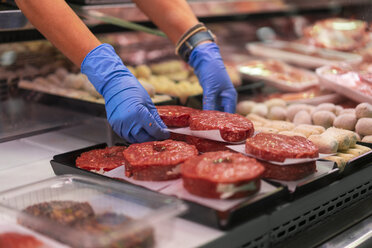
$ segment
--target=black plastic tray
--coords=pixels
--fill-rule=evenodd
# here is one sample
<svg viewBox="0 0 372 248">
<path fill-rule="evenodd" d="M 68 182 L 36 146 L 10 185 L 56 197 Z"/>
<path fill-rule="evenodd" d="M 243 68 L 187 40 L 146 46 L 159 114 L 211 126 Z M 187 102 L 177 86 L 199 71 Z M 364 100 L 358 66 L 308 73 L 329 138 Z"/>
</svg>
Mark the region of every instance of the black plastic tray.
<svg viewBox="0 0 372 248">
<path fill-rule="evenodd" d="M 341 174 L 343 176 L 345 176 L 351 174 L 360 169 L 365 167 L 372 163 L 372 151 L 370 151 L 357 157 L 347 162 L 345 168 Z M 359 144 L 362 145 L 364 144 Z"/>
<path fill-rule="evenodd" d="M 181 217 L 205 225 L 220 229 L 229 229 L 250 219 L 255 218 L 259 215 L 272 210 L 276 205 L 280 203 L 281 199 L 285 199 L 288 193 L 287 189 L 285 187 L 279 186 L 276 190 L 268 194 L 264 197 L 256 201 L 249 204 L 243 203 L 227 211 L 222 212 L 190 201 L 184 200 L 187 204 L 189 208 L 189 211 Z M 111 178 L 100 174 L 84 170 L 76 167 L 75 162 L 76 158 L 82 153 L 91 150 L 105 148 L 107 145 L 104 143 L 73 151 L 57 155 L 56 154 L 50 162 L 54 172 L 56 175 L 71 174 L 77 174 L 102 178 L 109 180 L 113 180 L 128 184 L 128 182 Z M 135 186 L 142 187 L 137 185 Z"/>
<path fill-rule="evenodd" d="M 289 192 L 288 197 L 289 200 L 293 200 L 303 196 L 311 192 L 319 189 L 330 184 L 339 178 L 339 171 L 335 170 L 327 174 L 324 174 L 318 177 L 314 178 L 312 178 L 303 182 L 299 185 L 298 184 L 294 192 Z M 269 179 L 265 179 L 265 181 L 269 182 L 277 186 L 283 185 L 279 182 L 273 181 Z M 323 162 L 324 163 L 332 163 L 331 161 L 321 160 L 316 161 L 316 162 L 319 167 L 319 165 L 321 166 Z M 337 169 L 337 166 L 333 165 L 333 169 Z"/>
<path fill-rule="evenodd" d="M 259 81 L 258 82 L 254 82 L 246 84 L 236 87 L 236 91 L 238 92 L 238 95 L 252 95 L 259 92 L 265 85 L 263 82 Z M 201 94 L 197 95 L 196 95 L 188 97 L 186 101 L 186 106 L 198 109 L 202 109 L 202 103 L 203 95 Z"/>
<path fill-rule="evenodd" d="M 19 89 L 19 92 L 22 97 L 28 101 L 32 101 L 44 104 L 58 106 L 83 113 L 88 114 L 99 117 L 106 117 L 105 105 L 103 104 L 77 99 L 55 95 L 37 91 L 23 89 Z M 165 105 L 179 105 L 179 99 L 172 96 L 172 99 L 168 101 L 165 101 L 154 104 L 158 106 Z"/>
</svg>

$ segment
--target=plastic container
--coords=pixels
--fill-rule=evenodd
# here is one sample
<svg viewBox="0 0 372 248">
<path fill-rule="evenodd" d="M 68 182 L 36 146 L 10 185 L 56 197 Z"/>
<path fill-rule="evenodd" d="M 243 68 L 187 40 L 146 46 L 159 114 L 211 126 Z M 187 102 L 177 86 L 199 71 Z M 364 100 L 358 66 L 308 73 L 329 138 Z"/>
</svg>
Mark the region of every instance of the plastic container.
<svg viewBox="0 0 372 248">
<path fill-rule="evenodd" d="M 56 177 L 10 190 L 0 193 L 0 213 L 16 220 L 29 228 L 73 247 L 89 248 L 94 247 L 153 247 L 155 243 L 163 239 L 169 239 L 171 234 L 171 218 L 185 211 L 187 207 L 178 199 L 162 195 L 129 185 L 103 180 L 73 175 L 65 175 Z M 77 227 L 81 225 L 82 221 L 77 221 L 72 225 L 64 225 L 45 217 L 38 217 L 21 211 L 32 205 L 52 201 L 72 201 L 89 204 L 92 208 L 95 216 L 110 213 L 114 213 L 111 218 L 101 219 L 105 224 L 109 222 L 111 226 L 117 224 L 115 231 L 105 228 L 98 231 L 87 231 Z M 67 213 L 75 213 L 75 220 L 78 219 L 76 211 L 69 208 Z M 122 222 L 123 215 L 130 217 L 130 221 Z M 88 213 L 87 208 L 80 208 L 82 213 Z M 88 227 L 93 227 L 90 221 Z"/>
<path fill-rule="evenodd" d="M 341 52 L 328 49 L 319 48 L 312 46 L 293 42 L 277 41 L 270 42 L 262 42 L 248 43 L 245 48 L 253 55 L 267 58 L 278 59 L 284 61 L 288 63 L 297 65 L 302 67 L 311 68 L 313 69 L 322 66 L 335 64 L 343 62 L 350 63 L 358 63 L 362 61 L 362 57 L 356 54 Z"/>
<path fill-rule="evenodd" d="M 353 100 L 360 103 L 365 102 L 372 104 L 372 95 L 370 95 L 363 93 L 356 88 L 357 83 L 359 79 L 357 72 L 351 71 L 342 75 L 332 73 L 332 66 L 323 66 L 325 67 L 317 68 L 316 72 L 320 80 L 322 86 L 328 89 L 332 90 Z M 368 83 L 365 84 L 368 85 Z"/>
<path fill-rule="evenodd" d="M 308 70 L 296 68 L 283 62 L 276 60 L 254 60 L 247 63 L 239 65 L 238 69 L 241 74 L 243 79 L 254 80 L 260 80 L 265 82 L 266 84 L 286 92 L 299 92 L 318 85 L 318 79 L 315 73 Z M 294 81 L 288 81 L 282 77 L 289 77 Z M 301 78 L 297 80 L 296 76 L 300 76 Z"/>
</svg>

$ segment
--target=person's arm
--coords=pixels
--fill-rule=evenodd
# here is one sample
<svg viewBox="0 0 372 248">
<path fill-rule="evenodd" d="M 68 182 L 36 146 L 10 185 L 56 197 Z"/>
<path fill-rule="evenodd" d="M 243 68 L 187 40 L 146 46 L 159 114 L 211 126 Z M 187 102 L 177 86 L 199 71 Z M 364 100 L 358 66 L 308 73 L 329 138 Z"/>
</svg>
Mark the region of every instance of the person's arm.
<svg viewBox="0 0 372 248">
<path fill-rule="evenodd" d="M 76 65 L 79 67 L 87 54 L 96 47 L 102 43 L 94 36 L 86 26 L 67 4 L 64 0 L 16 0 L 16 3 L 30 22 L 51 42 Z"/>
<path fill-rule="evenodd" d="M 198 23 L 198 20 L 185 0 L 133 0 L 136 4 L 152 21 L 154 23 L 166 34 L 171 41 L 175 44 L 186 31 Z"/>
<path fill-rule="evenodd" d="M 203 109 L 208 110 L 217 110 L 234 113 L 235 112 L 237 97 L 236 91 L 227 72 L 220 54 L 219 47 L 214 43 L 209 41 L 205 41 L 200 43 L 194 48 L 189 57 L 188 64 L 193 67 L 196 74 L 203 89 Z M 185 0 L 134 0 L 138 7 L 163 31 L 174 44 L 178 42 L 182 35 L 199 22 Z"/>
<path fill-rule="evenodd" d="M 124 64 L 121 59 L 115 52 L 112 46 L 105 44 L 101 44 L 99 41 L 63 0 L 15 0 L 18 6 L 29 20 L 40 32 L 81 69 L 81 72 L 88 76 L 89 80 L 105 100 L 107 118 L 114 131 L 122 137 L 131 143 L 162 139 L 169 138 L 169 133 L 164 130 L 166 127 L 158 115 L 157 110 L 146 91 L 134 76 Z"/>
</svg>

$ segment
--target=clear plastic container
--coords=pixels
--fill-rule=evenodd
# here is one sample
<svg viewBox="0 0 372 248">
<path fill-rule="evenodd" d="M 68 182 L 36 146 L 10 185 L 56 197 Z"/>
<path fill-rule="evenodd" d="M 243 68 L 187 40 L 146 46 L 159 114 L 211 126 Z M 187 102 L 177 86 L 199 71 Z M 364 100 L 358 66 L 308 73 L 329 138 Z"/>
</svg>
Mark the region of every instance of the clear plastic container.
<svg viewBox="0 0 372 248">
<path fill-rule="evenodd" d="M 94 247 L 152 247 L 160 239 L 168 239 L 171 234 L 171 218 L 185 211 L 186 207 L 181 201 L 175 198 L 148 191 L 134 186 L 106 180 L 102 180 L 73 175 L 66 175 L 52 178 L 6 191 L 0 193 L 0 218 L 12 218 L 25 226 L 73 247 L 89 248 Z M 33 205 L 53 201 L 72 201 L 82 203 L 88 203 L 92 208 L 95 216 L 104 216 L 104 223 L 121 223 L 113 229 L 101 228 L 97 231 L 82 229 L 80 220 L 73 225 L 64 225 L 45 217 L 37 217 L 21 210 Z M 60 213 L 74 213 L 74 217 L 78 218 L 76 212 L 71 209 L 53 212 L 53 217 L 58 217 Z M 84 213 L 88 213 L 86 205 L 80 211 Z M 132 219 L 123 223 L 124 215 Z M 116 214 L 105 218 L 107 213 Z M 50 210 L 44 207 L 41 212 Z M 93 225 L 87 224 L 91 230 Z M 69 221 L 68 217 L 63 220 Z"/>
</svg>

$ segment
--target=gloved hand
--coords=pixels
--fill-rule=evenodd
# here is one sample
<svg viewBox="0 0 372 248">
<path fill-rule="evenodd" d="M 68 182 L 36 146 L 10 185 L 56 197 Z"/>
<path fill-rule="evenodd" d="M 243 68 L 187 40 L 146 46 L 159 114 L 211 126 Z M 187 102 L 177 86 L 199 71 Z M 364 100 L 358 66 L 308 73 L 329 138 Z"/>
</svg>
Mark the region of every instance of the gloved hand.
<svg viewBox="0 0 372 248">
<path fill-rule="evenodd" d="M 217 45 L 211 42 L 212 43 L 206 43 L 196 46 L 191 53 L 189 59 L 189 65 L 193 67 L 196 74 L 203 89 L 203 110 L 217 110 L 231 113 L 235 113 L 237 98 L 237 93 L 226 70 Z"/>
<path fill-rule="evenodd" d="M 160 118 L 156 109 L 149 95 L 132 73 L 126 68 L 121 60 L 114 50 L 112 46 L 107 44 L 102 44 L 88 53 L 81 66 L 81 72 L 87 75 L 89 80 L 95 87 L 98 92 L 104 97 L 106 105 L 107 119 L 115 132 L 129 142 L 133 143 L 165 139 L 169 138 L 169 133 L 164 130 L 166 127 Z"/>
</svg>

